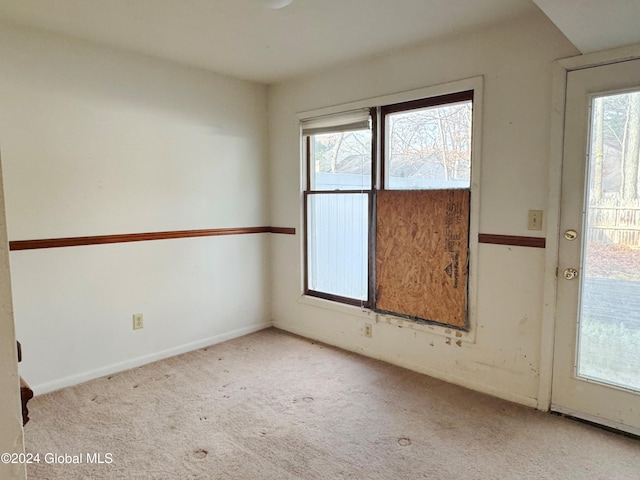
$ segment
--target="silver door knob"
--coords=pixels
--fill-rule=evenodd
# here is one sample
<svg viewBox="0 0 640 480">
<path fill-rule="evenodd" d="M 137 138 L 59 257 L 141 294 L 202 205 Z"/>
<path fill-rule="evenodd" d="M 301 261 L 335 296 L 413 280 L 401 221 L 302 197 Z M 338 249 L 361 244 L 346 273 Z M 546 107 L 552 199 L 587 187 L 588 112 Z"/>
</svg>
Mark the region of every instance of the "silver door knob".
<svg viewBox="0 0 640 480">
<path fill-rule="evenodd" d="M 572 268 L 568 268 L 564 270 L 564 278 L 568 280 L 570 280 L 574 279 L 578 276 L 578 272 L 576 269 Z"/>
</svg>

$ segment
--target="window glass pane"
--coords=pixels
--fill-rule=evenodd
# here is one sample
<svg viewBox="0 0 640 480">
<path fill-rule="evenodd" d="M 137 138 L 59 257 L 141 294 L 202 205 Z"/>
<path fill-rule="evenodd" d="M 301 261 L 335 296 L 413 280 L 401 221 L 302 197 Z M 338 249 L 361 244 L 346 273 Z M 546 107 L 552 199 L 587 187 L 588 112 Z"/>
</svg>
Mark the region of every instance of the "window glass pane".
<svg viewBox="0 0 640 480">
<path fill-rule="evenodd" d="M 311 190 L 358 190 L 371 188 L 371 129 L 312 135 L 310 136 L 311 152 Z"/>
<path fill-rule="evenodd" d="M 580 320 L 578 326 L 579 349 L 577 359 L 577 376 L 620 387 L 640 391 L 640 281 L 640 185 L 638 174 L 640 167 L 640 91 L 594 97 L 592 108 L 588 187 L 586 201 L 583 264 L 580 277 L 581 281 Z"/>
<path fill-rule="evenodd" d="M 309 194 L 308 199 L 307 223 L 308 287 L 311 290 L 361 300 L 367 300 L 368 266 L 368 194 Z"/>
<path fill-rule="evenodd" d="M 437 189 L 470 188 L 471 157 L 472 100 L 449 104 L 389 114 L 385 117 L 387 138 L 386 145 L 386 189 Z"/>
</svg>

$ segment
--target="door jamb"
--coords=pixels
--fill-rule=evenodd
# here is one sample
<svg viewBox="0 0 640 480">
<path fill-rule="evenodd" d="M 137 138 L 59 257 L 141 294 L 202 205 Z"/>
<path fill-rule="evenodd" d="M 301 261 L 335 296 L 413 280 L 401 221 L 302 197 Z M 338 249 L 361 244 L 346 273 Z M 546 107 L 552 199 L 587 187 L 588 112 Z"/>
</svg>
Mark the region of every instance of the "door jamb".
<svg viewBox="0 0 640 480">
<path fill-rule="evenodd" d="M 544 284 L 541 335 L 541 347 L 537 409 L 547 411 L 551 408 L 556 312 L 557 285 L 559 253 L 562 170 L 565 119 L 564 115 L 567 83 L 567 75 L 570 71 L 583 69 L 631 60 L 640 59 L 640 44 L 624 47 L 557 60 L 553 65 L 552 80 L 552 100 L 548 192 L 546 219 L 545 279 Z"/>
</svg>

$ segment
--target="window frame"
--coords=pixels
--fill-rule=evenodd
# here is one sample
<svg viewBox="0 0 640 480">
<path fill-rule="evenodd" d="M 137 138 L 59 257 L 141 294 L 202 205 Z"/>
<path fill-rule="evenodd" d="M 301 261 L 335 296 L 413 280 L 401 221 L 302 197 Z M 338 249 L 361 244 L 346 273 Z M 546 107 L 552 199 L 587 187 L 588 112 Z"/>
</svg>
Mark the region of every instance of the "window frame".
<svg viewBox="0 0 640 480">
<path fill-rule="evenodd" d="M 405 112 L 432 107 L 443 106 L 465 101 L 471 101 L 473 106 L 474 98 L 474 89 L 469 90 L 403 102 L 380 106 L 380 119 L 379 121 L 381 134 L 380 159 L 380 179 L 379 190 L 387 190 L 387 167 L 389 160 L 387 157 L 387 143 L 388 141 L 386 128 L 387 124 L 387 115 L 395 113 Z M 473 160 L 470 167 L 473 173 Z M 473 129 L 472 131 L 472 144 L 473 142 Z M 472 118 L 472 130 L 473 128 L 473 116 Z M 470 189 L 472 185 L 465 187 Z M 471 154 L 473 159 L 473 148 Z"/>
<path fill-rule="evenodd" d="M 375 248 L 375 238 L 372 238 L 373 231 L 370 224 L 375 220 L 375 184 L 377 177 L 377 117 L 375 108 L 370 108 L 371 152 L 371 182 L 369 188 L 365 189 L 331 190 L 317 190 L 312 188 L 312 160 L 311 135 L 303 136 L 304 145 L 303 150 L 304 154 L 306 175 L 305 176 L 303 196 L 303 294 L 310 296 L 354 306 L 359 306 L 363 308 L 373 308 L 373 288 L 371 278 L 372 263 L 375 268 L 375 258 L 372 259 L 371 248 Z M 350 194 L 367 194 L 368 211 L 367 216 L 367 241 L 368 245 L 367 262 L 367 298 L 363 300 L 320 291 L 309 288 L 309 217 L 308 213 L 309 203 L 309 197 L 315 195 L 347 195 Z"/>
<path fill-rule="evenodd" d="M 306 219 L 307 205 L 305 192 L 309 175 L 306 142 L 300 129 L 301 186 L 300 219 L 304 234 L 300 241 L 302 266 L 299 303 L 325 308 L 336 312 L 400 326 L 407 326 L 415 330 L 426 331 L 465 342 L 474 343 L 477 333 L 478 249 L 480 198 L 480 173 L 482 169 L 482 146 L 483 76 L 470 78 L 424 88 L 391 94 L 339 105 L 297 113 L 298 122 L 315 117 L 334 114 L 364 107 L 376 109 L 376 114 L 372 116 L 372 144 L 375 148 L 372 156 L 374 181 L 371 195 L 372 207 L 369 212 L 370 232 L 375 232 L 375 197 L 378 190 L 384 188 L 382 159 L 378 155 L 384 152 L 385 133 L 381 129 L 381 117 L 379 113 L 382 108 L 404 110 L 403 105 L 410 104 L 419 108 L 465 100 L 470 91 L 473 99 L 471 153 L 472 161 L 470 185 L 471 199 L 469 219 L 467 298 L 467 327 L 462 329 L 442 323 L 416 322 L 391 313 L 375 311 L 375 255 L 369 255 L 369 303 L 355 301 L 334 296 L 310 293 L 307 288 L 307 238 Z M 375 239 L 369 233 L 369 252 L 375 252 Z"/>
</svg>

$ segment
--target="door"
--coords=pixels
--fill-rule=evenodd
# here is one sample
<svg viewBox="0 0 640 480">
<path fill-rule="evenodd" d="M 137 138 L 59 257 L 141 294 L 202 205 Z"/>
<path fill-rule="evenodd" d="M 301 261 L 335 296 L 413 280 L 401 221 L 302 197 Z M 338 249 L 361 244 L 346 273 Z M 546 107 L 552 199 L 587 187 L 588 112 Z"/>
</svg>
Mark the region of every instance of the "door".
<svg viewBox="0 0 640 480">
<path fill-rule="evenodd" d="M 553 410 L 640 435 L 640 168 L 640 59 L 623 62 L 571 71 L 567 75 L 557 302 L 552 397 Z"/>
</svg>

